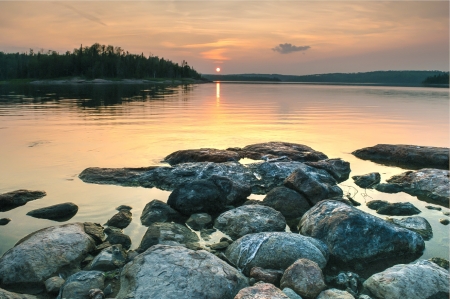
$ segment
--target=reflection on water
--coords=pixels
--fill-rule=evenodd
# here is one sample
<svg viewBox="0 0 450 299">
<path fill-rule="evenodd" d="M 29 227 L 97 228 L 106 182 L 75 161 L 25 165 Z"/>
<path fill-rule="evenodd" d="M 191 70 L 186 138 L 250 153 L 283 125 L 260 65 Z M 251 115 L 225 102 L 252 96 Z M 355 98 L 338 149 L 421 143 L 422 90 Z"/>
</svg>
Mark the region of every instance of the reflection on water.
<svg viewBox="0 0 450 299">
<path fill-rule="evenodd" d="M 180 149 L 207 147 L 221 148 L 242 147 L 249 144 L 270 141 L 284 141 L 305 144 L 325 153 L 331 158 L 340 157 L 351 163 L 352 175 L 379 171 L 384 180 L 405 170 L 360 160 L 349 154 L 356 149 L 381 143 L 448 146 L 449 126 L 448 89 L 386 87 L 296 85 L 292 84 L 243 84 L 217 83 L 200 85 L 168 87 L 157 85 L 59 85 L 55 86 L 11 85 L 0 85 L 0 193 L 21 189 L 45 190 L 48 195 L 16 209 L 0 214 L 0 218 L 12 218 L 11 222 L 0 229 L 0 253 L 4 252 L 23 236 L 37 229 L 57 224 L 53 221 L 33 218 L 25 215 L 30 210 L 65 202 L 75 202 L 79 207 L 79 212 L 70 221 L 91 221 L 103 224 L 114 214 L 117 206 L 127 204 L 132 206 L 133 221 L 125 231 L 132 238 L 133 246 L 137 247 L 146 229 L 140 223 L 139 218 L 146 203 L 154 199 L 166 201 L 170 192 L 152 189 L 86 184 L 78 180 L 78 174 L 87 167 L 135 167 L 162 165 L 160 161 L 168 154 Z M 358 188 L 351 179 L 341 183 L 341 188 L 362 204 L 361 209 L 373 214 L 365 205 L 368 200 L 379 199 L 393 202 L 410 201 L 422 211 L 420 215 L 428 219 L 434 229 L 434 237 L 429 241 L 423 257 L 448 257 L 448 231 L 438 220 L 445 217 L 441 211 L 427 210 L 426 203 L 404 193 L 388 194 Z M 265 196 L 253 195 L 250 198 L 261 199 Z"/>
</svg>

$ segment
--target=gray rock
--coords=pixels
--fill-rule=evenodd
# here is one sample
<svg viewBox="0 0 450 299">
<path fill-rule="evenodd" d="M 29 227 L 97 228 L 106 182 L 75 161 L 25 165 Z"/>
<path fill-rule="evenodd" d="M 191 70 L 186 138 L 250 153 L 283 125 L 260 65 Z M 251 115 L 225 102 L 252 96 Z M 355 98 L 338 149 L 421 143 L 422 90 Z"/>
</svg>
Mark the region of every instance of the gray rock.
<svg viewBox="0 0 450 299">
<path fill-rule="evenodd" d="M 85 232 L 91 237 L 93 238 L 96 244 L 97 245 L 98 245 L 104 242 L 106 238 L 103 228 L 100 224 L 96 223 L 89 222 L 85 222 L 84 225 Z"/>
<path fill-rule="evenodd" d="M 409 145 L 400 145 L 378 144 L 378 145 L 357 150 L 351 153 L 361 159 L 374 161 L 382 164 L 398 166 L 410 169 L 418 169 L 426 167 L 444 169 L 449 169 L 449 148 Z"/>
<path fill-rule="evenodd" d="M 349 291 L 355 294 L 357 294 L 362 281 L 358 274 L 349 271 L 345 272 L 341 271 L 337 276 L 331 277 L 328 276 L 326 280 L 327 285 L 331 285 L 336 287 L 340 289 L 344 289 Z"/>
<path fill-rule="evenodd" d="M 135 251 L 143 252 L 149 248 L 154 245 L 161 244 L 173 245 L 178 246 L 183 244 L 187 246 L 191 246 L 195 243 L 199 242 L 198 236 L 193 232 L 183 225 L 175 223 L 154 223 L 149 226 L 144 236 L 143 237 L 138 249 Z"/>
<path fill-rule="evenodd" d="M 251 187 L 245 183 L 232 180 L 227 177 L 217 175 L 213 175 L 208 179 L 211 181 L 217 186 L 223 195 L 227 198 L 226 205 L 239 205 L 246 201 L 248 196 L 252 193 Z"/>
<path fill-rule="evenodd" d="M 286 223 L 284 216 L 279 212 L 269 207 L 258 205 L 246 205 L 228 211 L 221 214 L 215 221 L 214 226 L 229 236 L 233 239 L 237 239 L 245 235 L 255 233 L 262 232 L 285 231 Z"/>
<path fill-rule="evenodd" d="M 354 299 L 354 298 L 349 292 L 337 289 L 327 289 L 329 290 L 322 291 L 317 298 L 318 299 Z"/>
<path fill-rule="evenodd" d="M 420 234 L 425 241 L 426 241 L 430 240 L 433 236 L 432 228 L 430 224 L 425 218 L 418 216 L 412 216 L 414 217 L 409 217 L 398 219 L 391 218 L 387 218 L 386 220 L 395 224 L 399 226 L 416 232 Z"/>
<path fill-rule="evenodd" d="M 112 226 L 122 229 L 126 228 L 131 222 L 132 220 L 132 214 L 129 210 L 123 209 L 117 213 L 110 218 L 105 225 Z"/>
<path fill-rule="evenodd" d="M 212 162 L 219 163 L 232 161 L 236 161 L 236 162 L 240 160 L 240 156 L 237 152 L 233 151 L 215 149 L 211 148 L 202 148 L 200 149 L 180 150 L 173 153 L 165 157 L 163 161 L 169 163 L 170 165 L 174 165 L 182 163 L 193 162 Z"/>
<path fill-rule="evenodd" d="M 146 226 L 150 226 L 152 224 L 156 222 L 170 222 L 172 221 L 177 222 L 181 222 L 185 217 L 165 203 L 159 200 L 154 199 L 145 206 L 140 218 L 142 225 Z"/>
<path fill-rule="evenodd" d="M 401 255 L 421 253 L 425 247 L 424 241 L 420 235 L 411 231 L 397 226 L 353 207 L 337 201 L 331 200 L 326 200 L 319 203 L 309 210 L 302 218 L 300 224 L 302 234 L 308 236 L 321 240 L 327 245 L 331 255 L 338 260 L 345 262 L 367 262 L 379 259 L 393 257 L 397 257 Z"/>
<path fill-rule="evenodd" d="M 194 230 L 199 231 L 212 224 L 212 218 L 209 214 L 205 213 L 199 213 L 197 214 L 192 214 L 186 222 L 186 223 L 190 228 Z"/>
<path fill-rule="evenodd" d="M 132 297 L 137 298 L 162 298 L 169 299 L 192 298 L 231 299 L 244 287 L 248 286 L 248 279 L 235 269 L 212 254 L 202 250 L 194 251 L 178 246 L 157 245 L 150 248 L 125 265 L 121 273 L 120 280 L 121 285 L 120 290 L 116 298 L 121 299 Z"/>
<path fill-rule="evenodd" d="M 329 159 L 323 160 L 316 162 L 305 162 L 306 165 L 325 170 L 338 182 L 342 182 L 348 179 L 351 171 L 350 167 L 350 163 L 343 160 L 339 158 L 334 158 L 336 159 Z"/>
<path fill-rule="evenodd" d="M 363 175 L 357 175 L 352 177 L 353 180 L 356 185 L 362 188 L 371 188 L 380 183 L 381 177 L 379 173 L 377 172 L 373 172 Z"/>
<path fill-rule="evenodd" d="M 95 248 L 95 244 L 92 238 L 86 234 L 82 223 L 74 223 L 64 225 L 45 228 L 31 234 L 22 239 L 12 248 L 5 253 L 0 260 L 0 286 L 19 287 L 25 292 L 28 289 L 43 289 L 45 280 L 49 278 L 60 274 L 67 275 L 74 273 L 80 269 L 80 264 L 84 259 L 88 252 Z"/>
<path fill-rule="evenodd" d="M 1 226 L 6 225 L 12 220 L 9 218 L 1 218 L 0 220 L 0 224 Z"/>
<path fill-rule="evenodd" d="M 0 194 L 0 212 L 5 212 L 20 206 L 24 205 L 29 201 L 35 200 L 46 196 L 46 192 L 42 191 L 32 191 L 22 189 L 9 192 Z"/>
<path fill-rule="evenodd" d="M 437 265 L 428 261 L 422 260 L 412 264 L 399 264 L 385 270 L 385 271 L 373 275 L 366 280 L 363 285 L 377 298 L 402 299 L 406 298 L 411 299 L 448 298 L 449 294 L 449 272 L 443 269 Z"/>
<path fill-rule="evenodd" d="M 122 267 L 126 262 L 126 258 L 127 260 L 126 254 L 122 251 L 122 247 L 120 244 L 116 244 L 102 250 L 92 261 L 87 268 L 88 270 L 109 271 Z"/>
<path fill-rule="evenodd" d="M 253 286 L 245 288 L 239 291 L 239 292 L 234 299 L 262 299 L 266 298 L 275 299 L 290 299 L 287 295 L 273 285 L 268 283 L 258 283 Z"/>
<path fill-rule="evenodd" d="M 38 209 L 33 210 L 28 212 L 27 215 L 37 218 L 53 220 L 58 221 L 66 221 L 72 218 L 76 214 L 78 210 L 78 206 L 76 204 L 68 202 L 69 203 L 64 203 L 46 207 Z"/>
<path fill-rule="evenodd" d="M 306 258 L 316 262 L 322 269 L 326 265 L 328 258 L 328 254 L 326 246 L 323 242 L 315 239 L 297 234 L 284 232 L 262 232 L 264 233 L 249 234 L 233 242 L 227 249 L 225 254 L 232 263 L 242 270 L 245 275 L 249 275 L 250 269 L 257 266 L 266 269 L 285 270 L 298 259 L 302 258 Z"/>
<path fill-rule="evenodd" d="M 90 289 L 103 289 L 105 277 L 103 272 L 97 271 L 81 271 L 74 274 L 67 278 L 67 279 L 61 288 L 57 299 L 67 298 L 88 299 L 90 298 L 89 293 Z"/>
<path fill-rule="evenodd" d="M 64 283 L 65 281 L 64 279 L 58 276 L 48 278 L 45 282 L 45 287 L 47 292 L 51 294 L 55 294 L 55 295 L 59 293 L 60 289 Z"/>
<path fill-rule="evenodd" d="M 367 202 L 367 206 L 371 209 L 376 210 L 377 213 L 382 215 L 403 216 L 408 216 L 418 214 L 422 212 L 412 204 L 408 202 L 392 203 L 385 201 L 377 200 Z"/>
<path fill-rule="evenodd" d="M 282 290 L 289 298 L 290 299 L 302 299 L 302 297 L 300 296 L 291 289 L 289 288 L 285 288 Z"/>
<path fill-rule="evenodd" d="M 266 283 L 270 283 L 278 287 L 280 286 L 280 282 L 281 278 L 283 275 L 283 271 L 270 269 L 264 269 L 260 267 L 253 267 L 250 271 L 250 277 L 254 279 L 257 282 L 261 281 Z"/>
<path fill-rule="evenodd" d="M 107 234 L 106 243 L 107 241 L 110 245 L 121 244 L 124 249 L 128 250 L 131 246 L 131 240 L 129 236 L 125 234 L 123 234 L 120 230 L 116 230 L 110 229 L 111 227 L 107 228 L 109 229 L 104 229 Z"/>
<path fill-rule="evenodd" d="M 0 288 L 0 298 L 3 299 L 37 299 L 38 297 L 32 295 L 28 295 L 24 294 L 10 292 Z"/>
</svg>

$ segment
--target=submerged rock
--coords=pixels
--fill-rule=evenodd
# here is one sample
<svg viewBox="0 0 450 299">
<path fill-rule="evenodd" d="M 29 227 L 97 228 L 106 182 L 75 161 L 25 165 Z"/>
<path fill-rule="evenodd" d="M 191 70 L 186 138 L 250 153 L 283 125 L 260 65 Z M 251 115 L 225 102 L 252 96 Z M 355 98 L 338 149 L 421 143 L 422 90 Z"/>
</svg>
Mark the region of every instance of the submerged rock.
<svg viewBox="0 0 450 299">
<path fill-rule="evenodd" d="M 148 203 L 145 207 L 140 218 L 142 225 L 149 226 L 154 223 L 159 222 L 172 222 L 170 221 L 178 222 L 182 222 L 187 216 L 183 216 L 178 212 L 165 203 L 159 200 L 155 199 Z"/>
<path fill-rule="evenodd" d="M 289 297 L 279 289 L 272 284 L 268 283 L 258 283 L 253 286 L 245 288 L 239 291 L 239 292 L 234 299 L 261 299 L 265 298 L 276 299 L 289 299 Z"/>
<path fill-rule="evenodd" d="M 107 221 L 106 225 L 111 226 L 113 226 L 122 229 L 126 228 L 131 222 L 132 220 L 132 214 L 129 210 L 125 209 L 123 209 L 114 215 Z"/>
<path fill-rule="evenodd" d="M 382 215 L 401 216 L 405 216 L 416 215 L 422 212 L 412 204 L 408 202 L 402 202 L 390 203 L 386 201 L 376 200 L 367 202 L 367 206 L 371 209 L 376 210 L 377 213 Z"/>
<path fill-rule="evenodd" d="M 399 226 L 416 232 L 420 234 L 425 241 L 426 241 L 430 240 L 433 236 L 432 228 L 430 224 L 425 218 L 419 216 L 415 216 L 413 217 L 409 217 L 400 219 L 388 218 L 387 217 L 387 221 L 391 222 Z"/>
<path fill-rule="evenodd" d="M 339 158 L 335 158 L 333 159 L 329 159 L 323 160 L 316 162 L 305 162 L 306 165 L 325 170 L 339 183 L 344 181 L 348 179 L 351 171 L 350 167 L 350 163 L 343 160 Z"/>
<path fill-rule="evenodd" d="M 169 163 L 170 165 L 174 165 L 182 163 L 193 162 L 209 162 L 220 163 L 234 161 L 236 162 L 240 160 L 240 155 L 234 151 L 214 149 L 212 148 L 203 148 L 199 149 L 180 150 L 175 152 L 165 157 L 163 161 Z"/>
<path fill-rule="evenodd" d="M 29 201 L 35 200 L 46 196 L 46 192 L 42 191 L 32 191 L 21 189 L 14 191 L 0 194 L 0 212 L 5 212 L 24 205 Z"/>
<path fill-rule="evenodd" d="M 375 146 L 359 149 L 351 153 L 361 159 L 374 161 L 383 164 L 403 167 L 411 169 L 430 168 L 449 169 L 449 148 L 409 145 L 399 145 L 379 144 Z"/>
<path fill-rule="evenodd" d="M 27 215 L 37 218 L 53 220 L 58 221 L 66 221 L 72 218 L 78 211 L 78 207 L 75 203 L 67 202 L 69 203 L 64 203 L 46 207 L 38 209 L 33 210 L 28 212 Z"/>
<path fill-rule="evenodd" d="M 373 172 L 363 175 L 357 175 L 352 177 L 353 180 L 356 185 L 362 188 L 371 188 L 380 183 L 381 177 L 379 173 L 377 172 Z"/>
<path fill-rule="evenodd" d="M 59 293 L 57 299 L 70 298 L 75 298 L 86 299 L 90 298 L 89 295 L 89 291 L 92 289 L 103 289 L 104 287 L 105 276 L 103 272 L 97 271 L 81 271 L 69 276 L 62 286 Z"/>
</svg>

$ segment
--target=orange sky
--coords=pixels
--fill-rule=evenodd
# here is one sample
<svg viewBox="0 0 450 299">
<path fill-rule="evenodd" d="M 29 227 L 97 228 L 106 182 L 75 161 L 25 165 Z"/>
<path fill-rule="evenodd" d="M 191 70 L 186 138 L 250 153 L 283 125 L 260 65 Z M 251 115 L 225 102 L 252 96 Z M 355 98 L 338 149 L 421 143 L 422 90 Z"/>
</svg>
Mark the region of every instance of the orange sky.
<svg viewBox="0 0 450 299">
<path fill-rule="evenodd" d="M 364 1 L 211 1 L 116 1 L 78 2 L 60 1 L 48 2 L 36 1 L 26 2 L 22 1 L 0 2 L 0 51 L 11 52 L 43 49 L 64 52 L 83 45 L 98 43 L 119 46 L 133 53 L 151 54 L 181 63 L 183 59 L 201 73 L 214 73 L 217 66 L 225 73 L 261 73 L 304 74 L 382 70 L 449 70 L 449 1 L 396 1 L 392 2 Z"/>
</svg>

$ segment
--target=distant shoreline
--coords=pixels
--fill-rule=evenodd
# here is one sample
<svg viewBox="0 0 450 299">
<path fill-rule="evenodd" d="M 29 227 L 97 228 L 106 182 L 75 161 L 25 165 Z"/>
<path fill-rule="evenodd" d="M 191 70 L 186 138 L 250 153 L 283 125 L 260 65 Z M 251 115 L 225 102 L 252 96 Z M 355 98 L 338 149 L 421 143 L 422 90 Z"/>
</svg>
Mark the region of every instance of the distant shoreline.
<svg viewBox="0 0 450 299">
<path fill-rule="evenodd" d="M 334 82 L 298 82 L 276 81 L 227 81 L 215 80 L 211 82 L 218 83 L 229 84 L 233 83 L 246 84 L 286 84 L 290 85 L 294 84 L 305 85 L 318 85 L 349 86 L 380 86 L 403 87 L 423 87 L 444 88 L 449 88 L 449 84 L 430 84 L 426 85 L 422 84 L 398 84 L 392 83 L 394 84 L 382 83 L 356 83 Z"/>
<path fill-rule="evenodd" d="M 67 84 L 72 85 L 89 84 L 97 85 L 120 84 L 150 84 L 173 85 L 198 84 L 208 83 L 213 82 L 205 79 L 199 80 L 188 78 L 176 79 L 160 78 L 156 78 L 152 80 L 148 79 L 103 79 L 99 78 L 95 79 L 71 78 L 66 78 L 62 79 L 45 79 L 41 80 L 29 79 L 0 81 L 0 84 L 20 84 L 43 85 L 63 85 Z"/>
</svg>

